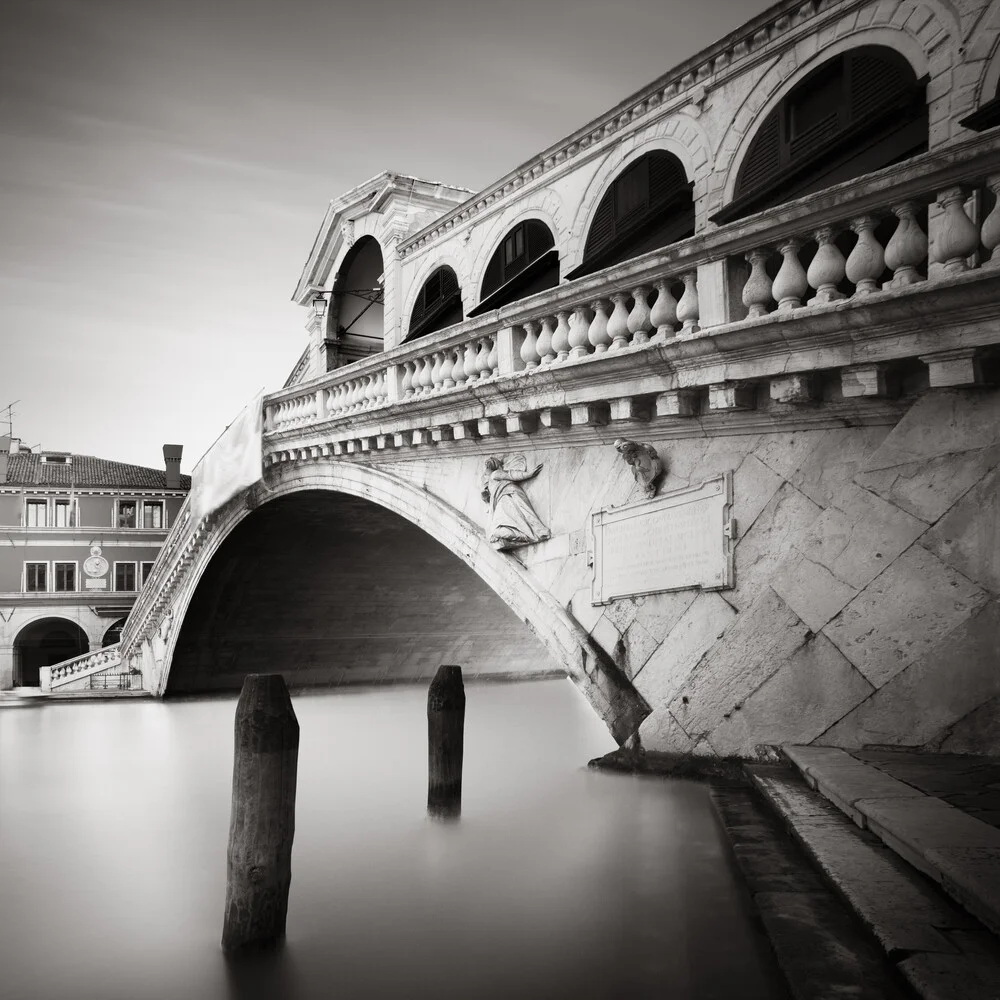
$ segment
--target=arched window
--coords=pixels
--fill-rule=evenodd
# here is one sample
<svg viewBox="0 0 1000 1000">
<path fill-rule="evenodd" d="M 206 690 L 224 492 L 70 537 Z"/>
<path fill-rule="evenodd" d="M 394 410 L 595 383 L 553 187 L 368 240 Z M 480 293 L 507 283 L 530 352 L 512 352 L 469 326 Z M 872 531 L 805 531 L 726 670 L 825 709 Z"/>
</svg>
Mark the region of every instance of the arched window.
<svg viewBox="0 0 1000 1000">
<path fill-rule="evenodd" d="M 432 272 L 421 289 L 411 315 L 406 342 L 447 327 L 461 321 L 463 317 L 462 302 L 459 284 L 456 274 L 450 267 L 444 266 Z"/>
<path fill-rule="evenodd" d="M 712 222 L 727 222 L 912 157 L 928 148 L 928 119 L 925 95 L 926 79 L 918 81 L 905 57 L 883 46 L 864 46 L 834 57 L 816 69 L 786 95 L 764 120 L 750 144 L 738 174 L 732 203 L 714 216 Z"/>
<path fill-rule="evenodd" d="M 643 156 L 627 167 L 616 177 L 599 204 L 588 231 L 582 264 L 566 277 L 576 278 L 673 243 L 694 234 L 694 208 L 691 185 L 678 158 L 664 151 L 654 151 Z"/>
<path fill-rule="evenodd" d="M 546 225 L 538 220 L 527 220 L 512 228 L 504 237 L 487 266 L 482 283 L 479 304 L 468 313 L 471 317 L 555 286 L 559 281 L 559 264 L 558 253 L 554 248 L 554 237 Z"/>
</svg>

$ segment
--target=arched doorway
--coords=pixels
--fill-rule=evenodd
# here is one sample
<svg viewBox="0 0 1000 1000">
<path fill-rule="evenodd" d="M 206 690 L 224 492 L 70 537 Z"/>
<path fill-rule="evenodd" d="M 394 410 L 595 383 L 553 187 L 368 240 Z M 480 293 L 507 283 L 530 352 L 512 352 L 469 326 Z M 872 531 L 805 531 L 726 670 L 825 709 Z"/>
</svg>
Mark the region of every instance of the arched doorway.
<svg viewBox="0 0 1000 1000">
<path fill-rule="evenodd" d="M 102 639 L 102 648 L 111 645 L 120 641 L 122 630 L 126 622 L 126 618 L 121 618 L 114 622 L 106 631 Z"/>
<path fill-rule="evenodd" d="M 332 306 L 329 311 L 326 341 L 327 370 L 331 370 L 380 352 L 384 349 L 384 268 L 381 247 L 372 236 L 364 236 L 353 245 L 345 258 L 334 283 Z"/>
<path fill-rule="evenodd" d="M 332 490 L 299 491 L 264 504 L 232 529 L 206 567 L 186 610 L 172 657 L 167 693 L 238 689 L 246 673 L 281 671 L 293 687 L 429 679 L 441 663 L 459 663 L 466 675 L 526 676 L 560 669 L 531 630 L 473 569 L 420 527 L 377 504 Z"/>
<path fill-rule="evenodd" d="M 39 671 L 41 667 L 56 664 L 88 652 L 89 642 L 86 633 L 76 623 L 64 619 L 50 618 L 35 622 L 23 628 L 14 640 L 14 687 L 39 687 Z"/>
</svg>

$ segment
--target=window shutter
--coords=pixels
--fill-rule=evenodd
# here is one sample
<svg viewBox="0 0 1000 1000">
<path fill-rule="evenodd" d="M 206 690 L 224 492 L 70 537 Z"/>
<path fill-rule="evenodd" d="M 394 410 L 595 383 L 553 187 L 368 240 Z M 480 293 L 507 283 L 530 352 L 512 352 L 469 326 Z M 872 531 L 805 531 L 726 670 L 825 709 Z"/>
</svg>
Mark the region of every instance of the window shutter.
<svg viewBox="0 0 1000 1000">
<path fill-rule="evenodd" d="M 554 239 L 546 224 L 533 220 L 526 223 L 527 231 L 527 263 L 535 260 L 554 246 Z"/>
<path fill-rule="evenodd" d="M 856 121 L 893 102 L 903 95 L 911 81 L 907 81 L 899 66 L 870 52 L 852 53 L 850 69 L 850 104 L 852 121 Z"/>
<path fill-rule="evenodd" d="M 502 249 L 502 243 L 501 246 L 490 260 L 485 272 L 482 284 L 481 297 L 484 298 L 500 287 L 503 282 Z"/>
<path fill-rule="evenodd" d="M 780 146 L 779 116 L 782 109 L 780 105 L 768 115 L 750 145 L 738 176 L 735 193 L 736 197 L 763 184 L 776 175 L 781 165 Z"/>
<path fill-rule="evenodd" d="M 609 189 L 599 205 L 591 224 L 585 245 L 584 255 L 585 259 L 592 257 L 599 253 L 613 241 L 615 233 L 614 216 L 614 189 Z"/>
<path fill-rule="evenodd" d="M 682 189 L 688 186 L 687 178 L 682 165 L 676 157 L 668 154 L 654 154 L 649 156 L 649 203 L 651 208 L 661 205 L 672 199 Z"/>
<path fill-rule="evenodd" d="M 456 275 L 450 267 L 442 267 L 431 273 L 425 282 L 417 298 L 411 317 L 407 339 L 428 332 L 441 326 L 430 326 L 425 330 L 419 329 L 426 320 L 436 324 L 440 323 L 440 319 L 451 310 L 443 310 L 444 305 L 459 292 L 459 283 Z M 439 314 L 437 319 L 431 320 L 433 314 Z"/>
</svg>

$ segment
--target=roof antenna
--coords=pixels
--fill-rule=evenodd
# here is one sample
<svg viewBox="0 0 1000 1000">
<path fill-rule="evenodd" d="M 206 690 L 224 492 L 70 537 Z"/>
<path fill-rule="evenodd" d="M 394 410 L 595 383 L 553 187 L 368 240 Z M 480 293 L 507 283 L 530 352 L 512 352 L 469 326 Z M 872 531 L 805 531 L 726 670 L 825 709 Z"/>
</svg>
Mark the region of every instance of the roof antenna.
<svg viewBox="0 0 1000 1000">
<path fill-rule="evenodd" d="M 17 400 L 0 409 L 0 421 L 6 420 L 8 427 L 8 435 L 13 438 L 13 417 L 16 411 L 12 408 L 21 400 Z"/>
</svg>

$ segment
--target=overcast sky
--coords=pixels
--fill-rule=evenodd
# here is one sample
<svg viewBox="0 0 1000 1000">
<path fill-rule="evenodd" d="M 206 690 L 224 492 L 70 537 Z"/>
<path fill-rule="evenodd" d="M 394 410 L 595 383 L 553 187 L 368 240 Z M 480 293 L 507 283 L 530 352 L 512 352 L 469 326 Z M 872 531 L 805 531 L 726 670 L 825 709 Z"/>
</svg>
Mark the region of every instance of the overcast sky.
<svg viewBox="0 0 1000 1000">
<path fill-rule="evenodd" d="M 163 442 L 183 443 L 186 472 L 257 389 L 279 388 L 306 344 L 304 311 L 289 300 L 329 200 L 385 168 L 478 189 L 769 6 L 759 0 L 496 0 L 363 0 L 4 0 L 0 50 L 0 407 L 17 399 L 14 433 L 29 444 L 159 467 Z"/>
</svg>

